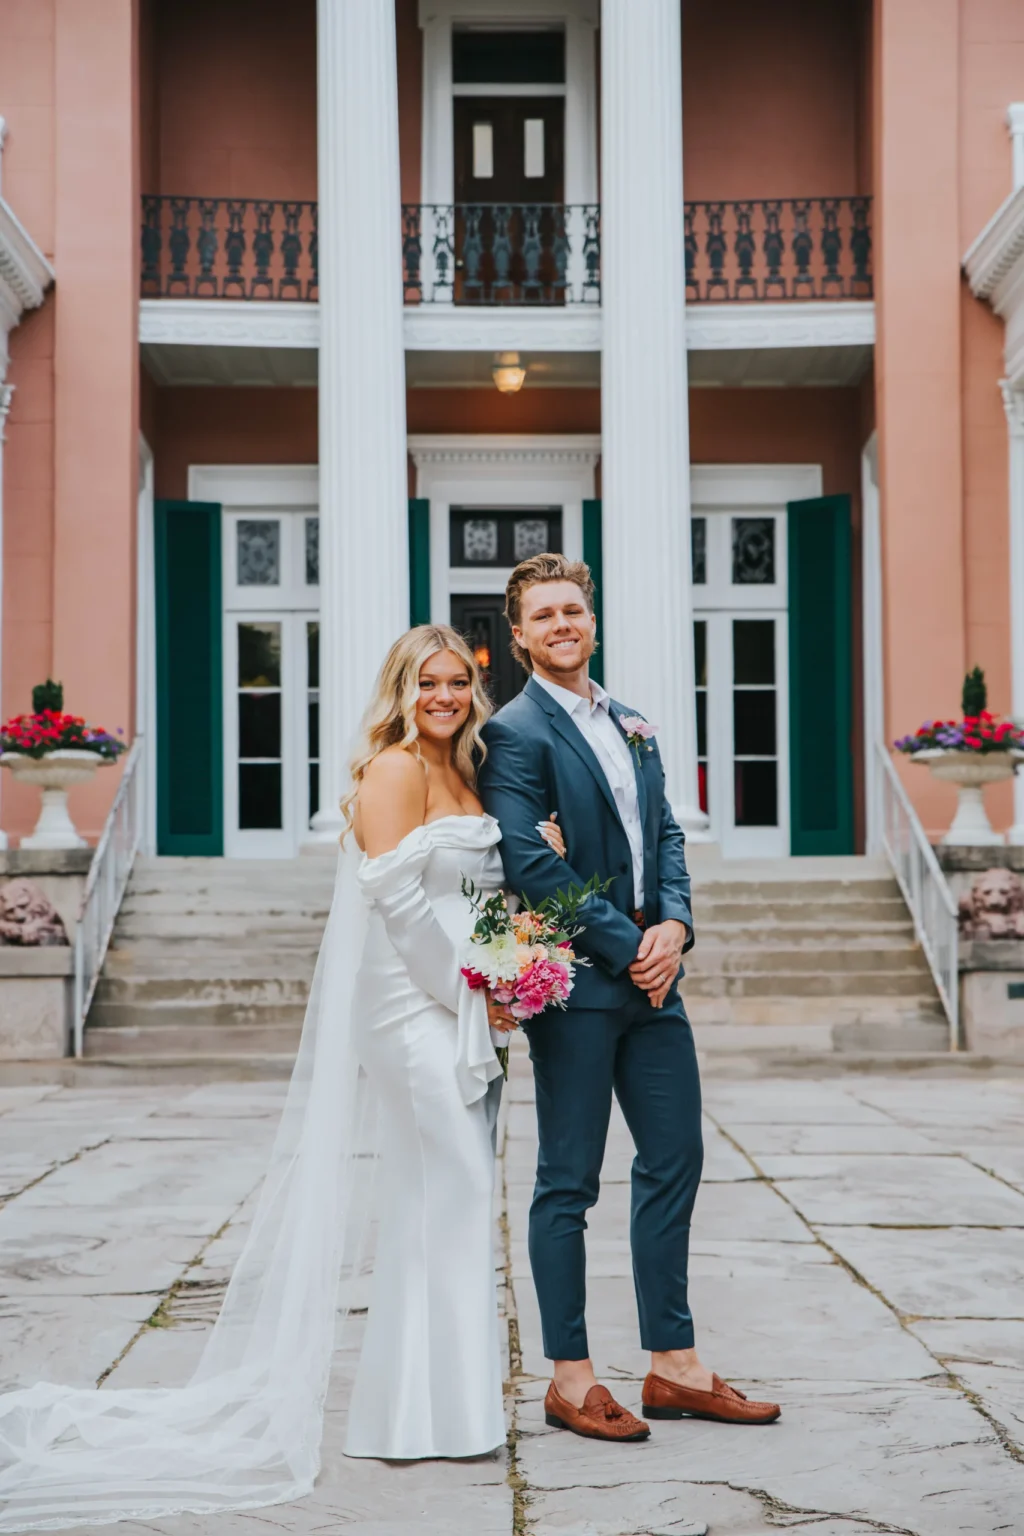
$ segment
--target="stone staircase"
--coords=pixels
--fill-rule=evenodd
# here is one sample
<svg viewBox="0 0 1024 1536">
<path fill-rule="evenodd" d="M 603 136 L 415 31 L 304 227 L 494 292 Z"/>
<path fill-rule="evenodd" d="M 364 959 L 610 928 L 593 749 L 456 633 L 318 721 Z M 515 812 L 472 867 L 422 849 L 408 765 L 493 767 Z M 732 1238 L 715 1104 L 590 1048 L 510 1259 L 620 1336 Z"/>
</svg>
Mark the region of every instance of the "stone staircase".
<svg viewBox="0 0 1024 1536">
<path fill-rule="evenodd" d="M 885 864 L 860 858 L 724 862 L 711 849 L 691 847 L 698 945 L 688 958 L 683 993 L 702 1053 L 912 1053 L 948 1049 L 947 1024 L 899 891 Z M 139 858 L 116 927 L 85 1032 L 86 1057 L 123 1063 L 219 1062 L 271 1073 L 286 1072 L 298 1041 L 310 981 L 331 898 L 335 859 L 328 853 L 311 853 L 290 861 Z"/>
<path fill-rule="evenodd" d="M 335 865 L 333 854 L 315 852 L 293 860 L 233 860 L 213 858 L 139 858 L 134 868 L 90 1012 L 85 1035 L 85 1056 L 92 1058 L 181 1060 L 203 1058 L 289 1064 L 299 1039 L 310 981 L 331 900 Z"/>
<path fill-rule="evenodd" d="M 862 858 L 813 858 L 742 862 L 723 861 L 711 850 L 695 846 L 689 849 L 698 942 L 687 961 L 683 992 L 699 1046 L 705 1051 L 770 1049 L 814 1052 L 905 1053 L 948 1050 L 949 1042 L 946 1018 L 899 889 L 885 861 Z"/>
</svg>

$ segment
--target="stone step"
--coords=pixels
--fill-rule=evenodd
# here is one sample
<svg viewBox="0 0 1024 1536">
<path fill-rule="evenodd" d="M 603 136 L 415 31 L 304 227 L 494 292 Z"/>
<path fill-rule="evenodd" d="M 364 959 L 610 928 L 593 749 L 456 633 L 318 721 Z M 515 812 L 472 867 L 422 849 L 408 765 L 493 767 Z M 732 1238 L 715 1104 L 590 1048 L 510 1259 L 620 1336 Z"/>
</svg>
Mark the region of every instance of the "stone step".
<svg viewBox="0 0 1024 1536">
<path fill-rule="evenodd" d="M 695 921 L 700 928 L 717 923 L 741 923 L 755 920 L 810 924 L 827 920 L 838 925 L 856 926 L 865 921 L 891 920 L 897 922 L 906 920 L 906 907 L 902 900 L 885 901 L 866 898 L 852 898 L 845 900 L 813 899 L 805 894 L 801 899 L 757 902 L 732 896 L 720 899 L 708 899 L 705 893 L 693 892 Z"/>
<path fill-rule="evenodd" d="M 283 1028 L 299 1032 L 305 1015 L 306 998 L 291 1001 L 275 999 L 249 1002 L 205 1001 L 172 998 L 159 1002 L 151 1001 L 143 1005 L 101 999 L 97 997 L 90 1011 L 87 1035 L 98 1029 L 138 1031 L 141 1037 L 148 1038 L 150 1030 L 173 1028 L 221 1030 L 235 1028 Z"/>
<path fill-rule="evenodd" d="M 268 917 L 249 918 L 243 915 L 212 913 L 208 914 L 142 914 L 127 917 L 117 923 L 114 940 L 118 946 L 147 941 L 193 941 L 214 940 L 258 946 L 319 942 L 326 924 L 327 914 L 310 914 L 300 920 Z"/>
<path fill-rule="evenodd" d="M 103 974 L 96 988 L 94 1007 L 157 1008 L 178 1004 L 200 1007 L 222 1005 L 244 1008 L 271 1006 L 281 1004 L 304 1006 L 308 996 L 312 970 L 296 977 L 247 975 L 225 976 L 198 975 L 119 977 Z"/>
<path fill-rule="evenodd" d="M 767 972 L 792 974 L 821 971 L 854 975 L 912 971 L 930 975 L 922 951 L 906 944 L 887 946 L 873 944 L 860 947 L 846 943 L 832 947 L 807 944 L 800 947 L 771 945 L 749 946 L 699 943 L 683 960 L 688 975 L 741 975 Z"/>
<path fill-rule="evenodd" d="M 200 982 L 222 980 L 229 983 L 239 979 L 296 979 L 308 985 L 313 975 L 317 954 L 317 947 L 227 949 L 222 946 L 206 946 L 188 945 L 187 956 L 181 945 L 161 940 L 151 948 L 136 946 L 109 949 L 99 988 L 126 983 L 176 982 L 186 978 Z"/>
<path fill-rule="evenodd" d="M 684 997 L 803 997 L 834 998 L 846 996 L 869 998 L 883 996 L 925 998 L 935 993 L 930 973 L 916 969 L 888 972 L 843 973 L 820 970 L 801 972 L 749 972 L 737 975 L 687 973 L 681 989 Z"/>
<path fill-rule="evenodd" d="M 763 1025 L 831 1028 L 850 1022 L 865 1022 L 890 1027 L 910 1021 L 945 1022 L 945 1013 L 936 997 L 874 996 L 803 996 L 783 995 L 774 997 L 734 995 L 704 996 L 686 992 L 684 983 L 684 994 L 687 1013 L 695 1028 L 731 1024 L 756 1027 Z"/>
<path fill-rule="evenodd" d="M 197 1021 L 191 1024 L 147 1024 L 136 1027 L 107 1027 L 91 1025 L 85 1036 L 85 1054 L 86 1058 L 179 1059 L 195 1058 L 232 1059 L 240 1063 L 256 1058 L 269 1057 L 290 1063 L 297 1049 L 301 1024 L 294 1026 L 271 1024 L 213 1026 Z"/>
<path fill-rule="evenodd" d="M 874 901 L 898 898 L 900 894 L 898 884 L 893 876 L 840 879 L 762 879 L 755 877 L 736 879 L 727 876 L 703 877 L 698 873 L 690 875 L 694 891 L 709 899 L 738 899 L 769 903 L 777 901 L 815 899 L 838 901 L 849 898 Z"/>
</svg>

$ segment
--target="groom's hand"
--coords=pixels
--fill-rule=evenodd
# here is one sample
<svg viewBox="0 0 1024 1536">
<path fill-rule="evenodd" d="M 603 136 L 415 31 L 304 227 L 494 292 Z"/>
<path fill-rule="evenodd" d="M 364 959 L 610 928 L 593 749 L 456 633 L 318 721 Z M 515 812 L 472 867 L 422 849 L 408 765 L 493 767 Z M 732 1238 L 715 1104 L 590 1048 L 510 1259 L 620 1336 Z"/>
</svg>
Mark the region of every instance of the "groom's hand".
<svg viewBox="0 0 1024 1536">
<path fill-rule="evenodd" d="M 676 980 L 687 935 L 687 925 L 677 920 L 669 920 L 646 929 L 643 933 L 636 959 L 629 967 L 629 974 L 634 983 L 647 994 L 648 1000 L 654 1008 L 660 1008 Z"/>
</svg>

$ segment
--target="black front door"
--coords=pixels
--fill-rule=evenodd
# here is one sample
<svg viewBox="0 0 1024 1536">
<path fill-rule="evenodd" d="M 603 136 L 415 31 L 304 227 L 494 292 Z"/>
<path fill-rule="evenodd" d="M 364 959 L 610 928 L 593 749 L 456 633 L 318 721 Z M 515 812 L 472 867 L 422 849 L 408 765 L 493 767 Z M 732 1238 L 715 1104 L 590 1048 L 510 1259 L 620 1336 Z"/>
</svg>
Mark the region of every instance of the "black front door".
<svg viewBox="0 0 1024 1536">
<path fill-rule="evenodd" d="M 564 100 L 560 98 L 459 97 L 454 104 L 454 138 L 456 222 L 456 271 L 455 298 L 457 302 L 564 303 L 567 249 L 564 204 Z"/>
<path fill-rule="evenodd" d="M 528 676 L 511 654 L 511 632 L 504 614 L 504 596 L 497 594 L 479 595 L 453 595 L 451 599 L 451 621 L 453 626 L 465 636 L 480 666 L 487 690 L 496 708 L 500 708 L 522 690 Z"/>
</svg>

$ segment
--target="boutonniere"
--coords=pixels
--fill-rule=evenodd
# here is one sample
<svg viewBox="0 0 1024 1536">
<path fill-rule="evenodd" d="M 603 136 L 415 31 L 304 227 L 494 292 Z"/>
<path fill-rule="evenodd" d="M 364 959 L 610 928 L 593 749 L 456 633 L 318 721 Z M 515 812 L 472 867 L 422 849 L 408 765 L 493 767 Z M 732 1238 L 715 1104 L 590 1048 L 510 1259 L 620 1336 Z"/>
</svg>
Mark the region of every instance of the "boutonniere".
<svg viewBox="0 0 1024 1536">
<path fill-rule="evenodd" d="M 639 765 L 641 748 L 645 747 L 648 752 L 654 751 L 651 743 L 657 732 L 657 727 L 649 723 L 638 716 L 624 716 L 619 718 L 621 726 L 627 735 L 627 741 L 637 754 L 637 760 Z"/>
</svg>

